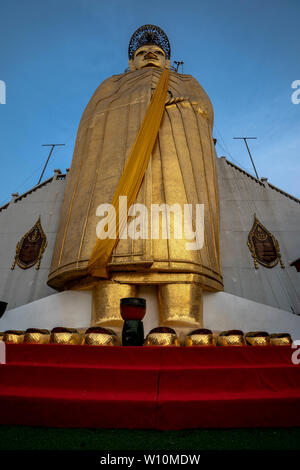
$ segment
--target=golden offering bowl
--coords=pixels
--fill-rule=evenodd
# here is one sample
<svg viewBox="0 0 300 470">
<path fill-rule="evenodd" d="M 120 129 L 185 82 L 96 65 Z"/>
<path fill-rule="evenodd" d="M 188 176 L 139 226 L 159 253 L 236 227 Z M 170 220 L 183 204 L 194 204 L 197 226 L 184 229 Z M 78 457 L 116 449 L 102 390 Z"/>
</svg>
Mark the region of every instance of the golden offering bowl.
<svg viewBox="0 0 300 470">
<path fill-rule="evenodd" d="M 276 346 L 290 346 L 292 343 L 292 339 L 290 334 L 286 333 L 279 333 L 277 334 L 271 334 L 270 337 L 270 341 L 271 345 Z"/>
<path fill-rule="evenodd" d="M 87 329 L 85 333 L 85 337 L 84 344 L 88 345 L 99 346 L 116 346 L 120 345 L 119 338 L 113 330 L 100 327 L 92 327 Z"/>
<path fill-rule="evenodd" d="M 153 329 L 148 333 L 144 345 L 147 346 L 178 346 L 180 345 L 179 340 L 176 333 L 172 328 L 166 327 L 158 327 Z"/>
<path fill-rule="evenodd" d="M 57 327 L 53 329 L 52 329 L 50 337 L 50 343 L 58 344 L 73 345 L 80 345 L 84 342 L 83 341 L 81 336 L 76 329 L 61 327 Z"/>
<path fill-rule="evenodd" d="M 258 331 L 254 332 L 248 332 L 245 336 L 246 343 L 247 345 L 256 346 L 266 346 L 270 345 L 270 337 L 268 333 L 266 332 L 261 331 Z"/>
<path fill-rule="evenodd" d="M 187 335 L 185 339 L 185 346 L 189 347 L 198 346 L 215 346 L 215 340 L 213 336 L 212 331 L 208 329 L 196 329 L 198 330 L 194 330 Z"/>
<path fill-rule="evenodd" d="M 42 329 L 30 328 L 26 330 L 24 338 L 24 343 L 35 344 L 48 344 L 50 340 L 50 331 L 46 329 Z"/>
<path fill-rule="evenodd" d="M 227 330 L 229 331 L 224 331 L 220 333 L 217 339 L 217 342 L 218 346 L 241 346 L 245 345 L 245 341 L 243 332 L 240 330 Z"/>
<path fill-rule="evenodd" d="M 0 341 L 4 341 L 4 332 L 0 332 Z"/>
<path fill-rule="evenodd" d="M 16 330 L 8 330 L 4 332 L 3 337 L 3 341 L 7 343 L 19 344 L 24 342 L 24 331 Z"/>
</svg>

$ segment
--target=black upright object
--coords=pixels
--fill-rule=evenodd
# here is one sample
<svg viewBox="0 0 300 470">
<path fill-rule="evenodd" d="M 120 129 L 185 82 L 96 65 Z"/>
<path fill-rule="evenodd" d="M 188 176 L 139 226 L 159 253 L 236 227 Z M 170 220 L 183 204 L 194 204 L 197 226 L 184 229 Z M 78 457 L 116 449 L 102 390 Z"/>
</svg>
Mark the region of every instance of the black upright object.
<svg viewBox="0 0 300 470">
<path fill-rule="evenodd" d="M 146 300 L 142 298 L 131 298 L 127 297 L 120 300 L 121 315 L 124 320 L 124 323 L 122 333 L 122 346 L 142 346 L 144 342 L 144 329 L 142 320 L 145 314 L 146 310 Z"/>
<path fill-rule="evenodd" d="M 2 317 L 6 309 L 8 304 L 6 303 L 8 302 L 0 301 L 0 318 Z"/>
<path fill-rule="evenodd" d="M 125 346 L 143 346 L 144 340 L 144 331 L 143 322 L 140 320 L 125 320 L 124 323 L 122 333 L 122 345 Z"/>
</svg>

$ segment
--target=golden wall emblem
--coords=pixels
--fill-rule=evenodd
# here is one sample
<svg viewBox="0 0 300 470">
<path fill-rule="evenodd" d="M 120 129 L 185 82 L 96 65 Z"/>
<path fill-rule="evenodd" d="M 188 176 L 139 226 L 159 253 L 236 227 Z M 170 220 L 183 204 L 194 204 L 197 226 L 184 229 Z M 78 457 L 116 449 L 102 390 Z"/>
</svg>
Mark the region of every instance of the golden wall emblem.
<svg viewBox="0 0 300 470">
<path fill-rule="evenodd" d="M 251 252 L 254 262 L 255 268 L 258 269 L 258 263 L 266 267 L 271 268 L 277 265 L 278 261 L 280 261 L 281 266 L 284 270 L 284 265 L 282 261 L 280 252 L 279 243 L 271 232 L 257 219 L 256 214 L 254 214 L 254 222 L 248 236 L 248 240 L 247 244 Z"/>
<path fill-rule="evenodd" d="M 21 239 L 17 244 L 15 258 L 13 264 L 11 268 L 13 270 L 16 264 L 23 269 L 28 269 L 36 264 L 36 269 L 39 269 L 42 256 L 47 245 L 47 239 L 41 225 L 40 216 L 36 223 Z"/>
</svg>

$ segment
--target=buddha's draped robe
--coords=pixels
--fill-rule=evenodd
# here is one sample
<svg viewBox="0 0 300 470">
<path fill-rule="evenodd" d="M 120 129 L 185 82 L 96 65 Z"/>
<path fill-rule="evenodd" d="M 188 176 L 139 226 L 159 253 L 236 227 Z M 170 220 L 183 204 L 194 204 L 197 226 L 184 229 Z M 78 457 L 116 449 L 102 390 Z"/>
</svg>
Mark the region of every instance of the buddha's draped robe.
<svg viewBox="0 0 300 470">
<path fill-rule="evenodd" d="M 160 273 L 164 273 L 164 281 L 172 282 L 175 273 L 180 274 L 180 279 L 190 279 L 191 274 L 195 274 L 198 282 L 205 289 L 222 291 L 219 239 L 219 211 L 215 164 L 216 157 L 212 135 L 213 119 L 213 109 L 207 94 L 192 76 L 171 72 L 165 111 L 154 148 L 136 202 L 144 204 L 148 208 L 149 238 L 134 240 L 130 238 L 119 240 L 108 265 L 110 275 L 115 278 L 119 272 L 123 283 L 135 281 L 149 283 Z M 160 76 L 162 70 L 152 67 L 110 77 L 99 86 L 85 109 L 79 126 L 71 168 L 68 177 L 49 277 L 49 285 L 59 289 L 80 286 L 87 275 L 87 265 L 97 239 L 96 228 L 99 219 L 96 215 L 97 206 L 111 202 L 127 159 Z M 180 239 L 162 239 L 151 239 L 151 204 L 193 204 L 193 214 L 195 214 L 195 204 L 204 204 L 204 244 L 202 250 L 187 250 L 184 236 Z M 174 220 L 171 215 L 171 227 Z"/>
</svg>

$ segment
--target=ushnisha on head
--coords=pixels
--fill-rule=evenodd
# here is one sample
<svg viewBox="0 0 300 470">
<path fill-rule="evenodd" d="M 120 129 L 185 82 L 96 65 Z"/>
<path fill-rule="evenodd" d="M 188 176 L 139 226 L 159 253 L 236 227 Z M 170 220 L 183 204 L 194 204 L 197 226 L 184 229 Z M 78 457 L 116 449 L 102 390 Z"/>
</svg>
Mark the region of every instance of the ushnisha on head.
<svg viewBox="0 0 300 470">
<path fill-rule="evenodd" d="M 166 35 L 159 27 L 152 25 L 145 25 L 136 30 L 132 36 L 130 41 L 128 50 L 129 60 L 129 66 L 130 70 L 136 70 L 147 67 L 170 68 L 170 53 L 171 53 L 169 41 Z"/>
</svg>

